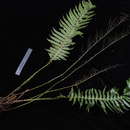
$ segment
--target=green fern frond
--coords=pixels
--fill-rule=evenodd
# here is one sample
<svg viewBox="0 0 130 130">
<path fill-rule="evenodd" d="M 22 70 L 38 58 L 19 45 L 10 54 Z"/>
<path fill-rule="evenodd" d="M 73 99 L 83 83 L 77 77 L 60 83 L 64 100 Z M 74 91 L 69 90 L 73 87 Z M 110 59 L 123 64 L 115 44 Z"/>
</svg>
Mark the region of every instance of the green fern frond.
<svg viewBox="0 0 130 130">
<path fill-rule="evenodd" d="M 130 96 L 130 78 L 126 81 L 127 86 L 124 90 L 123 92 L 125 94 L 123 95 Z"/>
<path fill-rule="evenodd" d="M 130 77 L 126 82 L 129 89 L 130 89 Z"/>
<path fill-rule="evenodd" d="M 78 6 L 74 6 L 76 7 L 72 10 L 70 9 L 69 13 L 68 13 L 65 18 L 64 16 L 61 21 L 60 19 L 59 26 L 60 26 L 59 30 L 56 30 L 54 27 L 51 34 L 47 40 L 53 45 L 48 49 L 47 50 L 49 54 L 50 58 L 51 61 L 56 60 L 67 60 L 67 58 L 70 53 L 69 51 L 72 49 L 72 45 L 74 45 L 75 44 L 72 39 L 76 36 L 80 35 L 80 37 L 83 33 L 80 30 L 86 27 L 92 18 L 95 14 L 93 10 L 91 10 L 95 8 L 95 5 L 92 4 L 91 1 L 81 1 Z"/>
<path fill-rule="evenodd" d="M 128 87 L 127 85 L 127 91 L 125 91 L 124 92 L 123 95 L 121 95 L 119 94 L 117 89 L 113 88 L 111 90 L 107 91 L 104 89 L 102 92 L 101 90 L 92 88 L 93 89 L 87 89 L 86 91 L 82 91 L 79 89 L 78 88 L 78 92 L 75 92 L 73 88 L 71 90 L 68 96 L 70 102 L 71 101 L 72 101 L 74 105 L 77 101 L 80 105 L 80 107 L 81 107 L 85 106 L 87 111 L 89 111 L 90 108 L 96 105 L 98 105 L 102 108 L 105 113 L 107 113 L 108 110 L 115 112 L 123 112 L 123 110 L 128 110 L 129 107 L 130 109 L 130 87 L 129 90 L 129 95 L 128 92 Z M 130 83 L 130 80 L 129 81 Z M 126 88 L 124 89 L 125 90 Z"/>
</svg>

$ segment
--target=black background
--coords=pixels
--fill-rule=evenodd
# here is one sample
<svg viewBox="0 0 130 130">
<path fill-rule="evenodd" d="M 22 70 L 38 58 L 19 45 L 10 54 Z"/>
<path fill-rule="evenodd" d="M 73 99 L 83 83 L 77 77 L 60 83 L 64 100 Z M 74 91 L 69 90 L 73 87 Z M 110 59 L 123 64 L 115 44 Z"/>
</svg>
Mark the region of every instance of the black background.
<svg viewBox="0 0 130 130">
<path fill-rule="evenodd" d="M 49 57 L 44 49 L 50 47 L 46 39 L 52 27 L 57 25 L 59 18 L 73 6 L 78 3 L 78 0 L 59 0 L 25 1 L 21 1 L 4 1 L 0 5 L 0 34 L 1 54 L 0 83 L 0 94 L 3 95 L 7 93 L 18 85 L 38 68 L 47 62 Z M 116 129 L 121 130 L 130 129 L 129 116 L 130 118 L 130 112 L 126 112 L 125 114 L 116 114 L 110 113 L 106 115 L 99 109 L 94 110 L 89 113 L 83 110 L 81 110 L 77 107 L 71 106 L 71 103 L 64 101 L 55 101 L 53 102 L 38 102 L 15 111 L 5 112 L 0 114 L 0 129 L 6 130 L 7 129 L 15 129 L 44 130 L 57 129 L 66 130 L 73 129 L 80 130 L 84 129 L 93 130 L 103 130 L 105 129 L 112 130 Z M 108 63 L 113 64 L 117 63 L 126 64 L 122 68 L 114 70 L 106 74 L 106 78 L 110 81 L 112 80 L 111 85 L 125 85 L 124 81 L 128 78 L 130 74 L 129 59 L 130 54 L 129 49 L 130 45 L 129 44 L 130 40 L 129 38 L 119 44 L 113 49 L 114 53 L 105 54 L 97 59 L 96 58 L 95 64 Z M 118 16 L 122 12 L 129 14 L 130 10 L 130 4 L 129 0 L 99 0 L 95 1 L 97 7 L 96 11 L 97 15 L 95 19 L 96 25 L 91 26 L 90 32 L 96 28 L 93 27 L 97 26 L 101 27 L 102 24 L 105 17 L 114 17 Z M 59 72 L 62 71 L 62 67 L 66 67 L 66 64 L 70 65 L 72 63 L 70 59 L 67 64 L 63 63 L 56 63 L 46 72 L 42 75 L 42 74 L 37 77 L 40 83 L 42 79 L 46 80 L 51 78 L 53 72 L 57 72 L 57 67 Z M 33 49 L 33 53 L 30 58 L 27 64 L 19 77 L 14 74 L 18 65 L 21 60 L 28 47 Z M 76 52 L 71 56 L 77 57 Z M 33 82 L 35 84 L 38 82 Z"/>
</svg>

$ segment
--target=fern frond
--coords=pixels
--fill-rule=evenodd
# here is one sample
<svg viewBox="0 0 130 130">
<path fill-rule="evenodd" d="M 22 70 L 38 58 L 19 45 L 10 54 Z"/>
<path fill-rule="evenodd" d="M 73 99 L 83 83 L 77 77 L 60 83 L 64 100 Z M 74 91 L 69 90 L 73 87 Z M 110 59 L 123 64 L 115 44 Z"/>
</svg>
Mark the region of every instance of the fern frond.
<svg viewBox="0 0 130 130">
<path fill-rule="evenodd" d="M 98 105 L 102 108 L 105 113 L 107 113 L 108 110 L 115 112 L 121 112 L 122 114 L 123 110 L 128 110 L 129 107 L 130 109 L 130 87 L 129 90 L 129 96 L 128 93 L 128 85 L 127 87 L 127 91 L 124 91 L 123 95 L 120 95 L 117 90 L 118 89 L 112 88 L 111 90 L 107 91 L 105 89 L 102 91 L 98 89 L 93 89 L 95 88 L 84 90 L 86 91 L 80 91 L 82 90 L 78 89 L 78 92 L 74 91 L 73 87 L 68 95 L 69 101 L 72 101 L 74 105 L 77 101 L 80 105 L 80 107 L 81 107 L 85 106 L 87 111 L 89 111 L 90 108 L 96 105 Z"/>
<path fill-rule="evenodd" d="M 123 90 L 124 95 L 130 96 L 130 77 L 126 82 L 127 86 L 124 90 L 124 92 Z"/>
<path fill-rule="evenodd" d="M 95 8 L 95 5 L 92 4 L 91 1 L 81 1 L 78 6 L 74 6 L 76 7 L 72 10 L 70 9 L 69 13 L 68 13 L 65 18 L 64 16 L 61 21 L 60 19 L 59 25 L 60 27 L 57 31 L 54 27 L 51 34 L 47 40 L 53 45 L 48 49 L 47 50 L 49 54 L 50 58 L 51 61 L 56 60 L 67 60 L 67 58 L 70 53 L 69 51 L 72 49 L 72 45 L 74 45 L 73 38 L 76 36 L 84 34 L 80 31 L 80 30 L 86 27 L 92 18 L 95 14 L 93 10 L 91 10 Z"/>
</svg>

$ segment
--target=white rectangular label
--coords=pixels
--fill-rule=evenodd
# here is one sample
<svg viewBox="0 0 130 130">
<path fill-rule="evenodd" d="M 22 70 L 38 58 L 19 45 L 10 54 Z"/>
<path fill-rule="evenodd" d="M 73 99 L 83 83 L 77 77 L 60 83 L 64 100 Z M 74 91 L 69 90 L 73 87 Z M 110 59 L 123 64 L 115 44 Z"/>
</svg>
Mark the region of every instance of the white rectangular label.
<svg viewBox="0 0 130 130">
<path fill-rule="evenodd" d="M 29 47 L 25 55 L 19 65 L 15 73 L 15 74 L 19 76 L 20 75 L 22 70 L 23 70 L 23 68 L 25 65 L 30 56 L 32 52 L 32 49 L 30 48 Z"/>
</svg>

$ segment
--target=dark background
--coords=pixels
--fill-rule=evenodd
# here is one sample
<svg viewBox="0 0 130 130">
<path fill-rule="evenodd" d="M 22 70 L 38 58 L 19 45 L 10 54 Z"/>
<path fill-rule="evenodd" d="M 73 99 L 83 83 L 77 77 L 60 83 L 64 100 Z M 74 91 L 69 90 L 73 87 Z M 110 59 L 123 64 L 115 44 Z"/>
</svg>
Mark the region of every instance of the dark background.
<svg viewBox="0 0 130 130">
<path fill-rule="evenodd" d="M 59 18 L 72 7 L 80 1 L 78 0 L 59 0 L 25 1 L 21 1 L 3 1 L 3 3 L 0 3 L 0 42 L 1 64 L 0 73 L 1 77 L 0 82 L 0 94 L 4 95 L 17 86 L 32 73 L 39 68 L 48 61 L 49 57 L 45 50 L 49 45 L 46 39 L 52 27 L 57 25 Z M 71 103 L 64 101 L 55 101 L 53 102 L 40 102 L 34 103 L 18 110 L 6 112 L 0 114 L 0 129 L 6 130 L 11 129 L 20 129 L 39 130 L 43 129 L 46 130 L 57 129 L 66 130 L 73 129 L 80 130 L 84 129 L 93 130 L 105 130 L 103 129 L 112 130 L 116 129 L 121 130 L 130 129 L 129 116 L 130 118 L 130 112 L 126 112 L 125 114 L 117 114 L 109 113 L 109 115 L 105 115 L 100 109 L 93 110 L 89 113 L 83 110 L 81 110 L 76 106 L 72 106 Z M 103 64 L 115 64 L 120 63 L 125 65 L 118 69 L 116 69 L 106 74 L 105 75 L 106 82 L 111 80 L 110 84 L 118 86 L 126 85 L 125 81 L 130 75 L 130 68 L 129 55 L 130 57 L 129 46 L 130 38 L 125 39 L 125 40 L 109 51 L 107 51 L 111 53 L 105 53 L 93 62 L 94 68 L 98 63 L 98 67 Z M 93 21 L 97 23 L 90 27 L 89 31 L 94 30 L 95 26 L 102 27 L 105 18 L 113 18 L 120 15 L 121 12 L 126 12 L 129 16 L 130 8 L 130 4 L 129 0 L 99 0 L 93 1 L 97 6 L 96 13 L 96 17 Z M 33 83 L 36 84 L 43 81 L 40 80 L 47 80 L 54 76 L 55 72 L 57 73 L 63 71 L 61 67 L 65 68 L 68 64 L 68 67 L 72 62 L 71 57 L 68 63 L 64 64 L 64 62 L 56 63 L 46 72 L 46 71 L 37 78 L 38 81 Z M 28 48 L 32 48 L 33 52 L 27 64 L 19 77 L 15 75 L 15 71 L 27 49 Z M 75 53 L 70 56 L 76 58 L 78 53 Z"/>
</svg>

